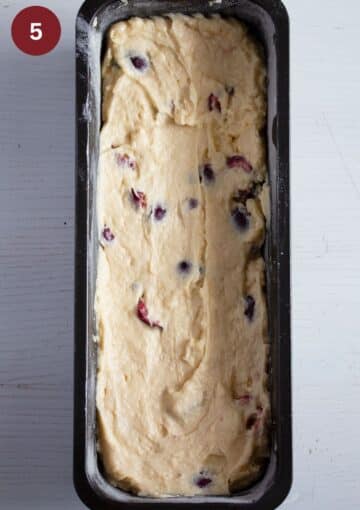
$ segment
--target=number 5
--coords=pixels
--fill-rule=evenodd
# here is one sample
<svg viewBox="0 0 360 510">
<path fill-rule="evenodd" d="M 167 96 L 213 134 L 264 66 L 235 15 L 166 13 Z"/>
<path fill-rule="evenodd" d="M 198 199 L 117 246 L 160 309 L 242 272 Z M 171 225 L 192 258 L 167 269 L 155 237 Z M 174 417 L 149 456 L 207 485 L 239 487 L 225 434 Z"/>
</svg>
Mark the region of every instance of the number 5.
<svg viewBox="0 0 360 510">
<path fill-rule="evenodd" d="M 30 34 L 31 32 L 30 38 L 35 41 L 36 41 L 40 40 L 43 36 L 43 33 L 41 29 L 42 25 L 42 23 L 41 22 L 37 22 L 35 23 L 31 23 L 30 28 Z"/>
</svg>

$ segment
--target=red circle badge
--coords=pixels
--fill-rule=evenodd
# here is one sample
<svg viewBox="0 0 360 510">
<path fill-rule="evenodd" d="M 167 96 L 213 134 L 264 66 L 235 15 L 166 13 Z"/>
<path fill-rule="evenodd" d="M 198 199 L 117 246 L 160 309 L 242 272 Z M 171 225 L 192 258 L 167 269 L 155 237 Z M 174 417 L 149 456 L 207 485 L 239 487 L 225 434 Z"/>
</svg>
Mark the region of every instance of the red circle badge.
<svg viewBox="0 0 360 510">
<path fill-rule="evenodd" d="M 37 56 L 45 54 L 53 50 L 59 41 L 61 33 L 61 26 L 58 17 L 50 10 L 44 7 L 38 6 L 31 6 L 20 11 L 14 19 L 11 27 L 12 37 L 15 44 L 21 51 L 29 55 Z"/>
</svg>

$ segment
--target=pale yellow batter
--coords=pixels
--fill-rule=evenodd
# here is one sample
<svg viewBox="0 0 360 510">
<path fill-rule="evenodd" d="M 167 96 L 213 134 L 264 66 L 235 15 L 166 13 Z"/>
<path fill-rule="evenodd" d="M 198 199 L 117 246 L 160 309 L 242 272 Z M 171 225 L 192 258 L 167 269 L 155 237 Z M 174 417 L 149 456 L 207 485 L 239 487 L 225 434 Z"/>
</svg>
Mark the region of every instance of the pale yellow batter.
<svg viewBox="0 0 360 510">
<path fill-rule="evenodd" d="M 237 490 L 258 477 L 268 453 L 269 396 L 267 390 L 267 316 L 264 292 L 264 263 L 260 249 L 264 241 L 267 197 L 266 176 L 266 154 L 263 131 L 266 120 L 265 73 L 264 57 L 244 26 L 234 19 L 175 16 L 165 18 L 133 19 L 115 24 L 110 30 L 103 68 L 103 127 L 101 132 L 98 189 L 98 220 L 100 241 L 96 301 L 99 347 L 97 393 L 99 448 L 109 480 L 120 487 L 147 495 L 225 494 Z"/>
</svg>

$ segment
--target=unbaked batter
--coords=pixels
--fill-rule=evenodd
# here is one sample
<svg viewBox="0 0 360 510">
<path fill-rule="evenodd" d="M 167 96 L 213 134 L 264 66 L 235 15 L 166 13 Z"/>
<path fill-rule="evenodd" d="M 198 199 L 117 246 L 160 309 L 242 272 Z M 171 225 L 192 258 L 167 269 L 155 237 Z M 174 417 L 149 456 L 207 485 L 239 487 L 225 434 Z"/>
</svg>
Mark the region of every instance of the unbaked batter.
<svg viewBox="0 0 360 510">
<path fill-rule="evenodd" d="M 145 495 L 165 495 L 224 494 L 238 490 L 258 477 L 268 453 L 269 396 L 267 390 L 267 316 L 264 292 L 264 261 L 260 252 L 264 242 L 268 196 L 266 184 L 266 154 L 263 132 L 266 120 L 265 68 L 263 55 L 243 24 L 233 19 L 175 16 L 146 19 L 135 18 L 111 26 L 103 68 L 103 127 L 101 132 L 98 195 L 99 252 L 96 303 L 99 341 L 97 395 L 99 448 L 108 478 L 115 485 Z"/>
</svg>

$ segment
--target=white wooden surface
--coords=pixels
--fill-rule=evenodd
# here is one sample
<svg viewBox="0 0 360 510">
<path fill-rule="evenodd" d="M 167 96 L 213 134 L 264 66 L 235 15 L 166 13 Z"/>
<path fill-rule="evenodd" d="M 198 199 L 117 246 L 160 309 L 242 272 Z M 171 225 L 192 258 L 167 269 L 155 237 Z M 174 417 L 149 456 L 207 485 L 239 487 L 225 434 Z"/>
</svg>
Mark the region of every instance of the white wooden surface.
<svg viewBox="0 0 360 510">
<path fill-rule="evenodd" d="M 72 485 L 72 396 L 73 340 L 72 336 L 74 201 L 74 19 L 81 0 L 48 0 L 45 4 L 59 15 L 63 30 L 61 43 L 50 55 L 35 58 L 23 55 L 13 45 L 9 36 L 11 20 L 20 9 L 32 4 L 23 0 L 0 0 L 0 226 L 0 507 L 5 510 L 77 510 L 84 508 L 75 495 Z M 295 481 L 283 510 L 359 509 L 360 437 L 360 227 L 360 68 L 358 56 L 360 41 L 358 24 L 360 9 L 359 0 L 286 0 L 292 27 L 292 192 L 293 264 L 293 357 Z"/>
</svg>

